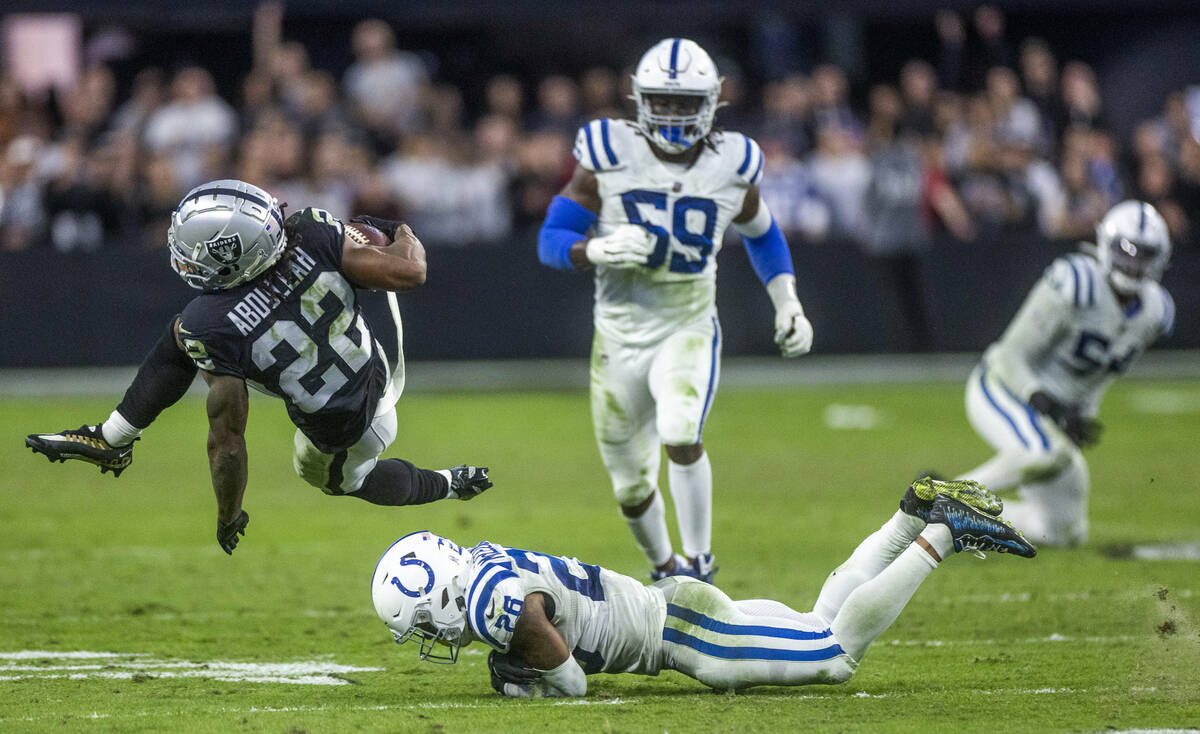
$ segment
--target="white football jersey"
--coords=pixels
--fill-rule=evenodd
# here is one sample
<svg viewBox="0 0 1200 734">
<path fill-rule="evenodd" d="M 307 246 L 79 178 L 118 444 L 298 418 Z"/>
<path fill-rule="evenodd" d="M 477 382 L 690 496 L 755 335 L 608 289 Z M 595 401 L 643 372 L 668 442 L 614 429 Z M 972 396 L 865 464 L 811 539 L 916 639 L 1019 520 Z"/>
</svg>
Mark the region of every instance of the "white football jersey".
<svg viewBox="0 0 1200 734">
<path fill-rule="evenodd" d="M 467 622 L 475 638 L 500 651 L 507 652 L 525 597 L 532 592 L 544 592 L 553 602 L 552 624 L 562 635 L 572 655 L 588 675 L 597 672 L 657 674 L 661 663 L 661 643 L 666 607 L 662 592 L 631 578 L 576 559 L 505 547 L 484 541 L 470 550 L 471 560 L 467 574 Z"/>
<path fill-rule="evenodd" d="M 1173 328 L 1174 305 L 1169 293 L 1156 282 L 1145 282 L 1139 295 L 1126 307 L 1121 305 L 1097 259 L 1082 253 L 1073 253 L 1056 259 L 1037 283 L 1001 339 L 990 347 L 985 356 L 989 369 L 1023 401 L 1036 390 L 1044 390 L 1065 403 L 1080 405 L 1088 416 L 1096 414 L 1105 389 L 1114 378 L 1125 372 L 1141 353 Z"/>
<path fill-rule="evenodd" d="M 580 128 L 573 151 L 581 166 L 596 173 L 601 206 L 594 234 L 601 236 L 626 223 L 641 224 L 657 237 L 656 247 L 645 266 L 631 269 L 596 267 L 595 326 L 607 336 L 632 344 L 650 344 L 665 338 L 681 325 L 709 318 L 715 313 L 716 258 L 726 229 L 743 207 L 747 189 L 762 178 L 763 154 L 755 141 L 737 132 L 712 132 L 695 162 L 689 166 L 665 162 L 656 157 L 650 143 L 631 120 L 597 119 Z"/>
</svg>

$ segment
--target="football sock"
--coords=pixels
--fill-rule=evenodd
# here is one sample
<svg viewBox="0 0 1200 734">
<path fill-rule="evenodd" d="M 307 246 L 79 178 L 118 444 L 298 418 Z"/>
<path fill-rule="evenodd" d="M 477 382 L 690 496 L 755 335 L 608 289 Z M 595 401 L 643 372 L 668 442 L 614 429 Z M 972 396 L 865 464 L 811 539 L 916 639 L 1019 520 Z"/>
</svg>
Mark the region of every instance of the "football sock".
<svg viewBox="0 0 1200 734">
<path fill-rule="evenodd" d="M 712 499 L 712 473 L 710 463 L 706 452 L 696 461 L 685 466 L 668 460 L 668 478 L 676 515 L 683 552 L 690 559 L 710 551 L 711 543 Z"/>
<path fill-rule="evenodd" d="M 846 599 L 830 626 L 839 644 L 856 662 L 861 660 L 869 645 L 893 623 L 920 585 L 937 564 L 923 548 L 913 543 L 880 573 L 853 591 Z"/>
<path fill-rule="evenodd" d="M 191 358 L 178 348 L 173 331 L 175 318 L 170 324 L 141 364 L 135 377 L 117 407 L 117 411 L 131 426 L 143 429 L 149 426 L 163 410 L 177 402 L 187 391 L 195 377 L 198 368 Z"/>
<path fill-rule="evenodd" d="M 767 617 L 787 619 L 814 626 L 827 626 L 828 622 L 812 612 L 805 613 L 799 612 L 778 601 L 763 599 L 733 601 L 735 606 L 743 614 L 754 617 Z"/>
<path fill-rule="evenodd" d="M 659 491 L 655 490 L 653 499 L 641 516 L 633 517 L 623 515 L 638 545 L 655 568 L 665 564 L 672 556 L 671 543 L 665 521 L 665 505 Z"/>
<path fill-rule="evenodd" d="M 920 533 L 920 537 L 924 539 L 938 554 L 943 561 L 956 551 L 954 549 L 953 537 L 948 527 L 942 524 L 930 524 Z M 934 560 L 930 557 L 931 562 Z"/>
<path fill-rule="evenodd" d="M 449 487 L 448 472 L 421 469 L 402 459 L 393 458 L 379 461 L 365 479 L 360 489 L 346 495 L 360 498 L 376 505 L 397 506 L 424 504 L 446 498 Z"/>
<path fill-rule="evenodd" d="M 877 530 L 860 543 L 848 560 L 832 572 L 823 586 L 813 611 L 827 620 L 834 619 L 842 605 L 854 590 L 887 568 L 916 538 L 926 526 L 920 519 L 898 511 Z"/>
<path fill-rule="evenodd" d="M 100 427 L 105 441 L 116 448 L 127 445 L 140 436 L 141 430 L 134 426 L 115 409 Z"/>
</svg>

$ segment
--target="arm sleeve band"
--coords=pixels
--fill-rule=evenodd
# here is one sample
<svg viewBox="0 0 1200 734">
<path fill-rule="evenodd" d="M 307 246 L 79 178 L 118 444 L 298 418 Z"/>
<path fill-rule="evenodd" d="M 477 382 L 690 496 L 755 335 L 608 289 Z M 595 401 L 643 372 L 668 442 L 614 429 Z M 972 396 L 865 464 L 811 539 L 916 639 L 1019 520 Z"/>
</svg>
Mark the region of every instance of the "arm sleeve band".
<svg viewBox="0 0 1200 734">
<path fill-rule="evenodd" d="M 569 656 L 564 662 L 551 670 L 541 671 L 542 675 L 541 681 L 545 696 L 550 697 L 564 696 L 573 697 L 586 695 L 587 689 L 586 674 L 573 657 Z"/>
<path fill-rule="evenodd" d="M 586 238 L 587 231 L 598 221 L 598 216 L 578 203 L 566 197 L 556 196 L 549 206 L 545 220 L 539 232 L 538 243 L 539 260 L 544 264 L 560 270 L 574 270 L 569 254 L 573 244 Z"/>
<path fill-rule="evenodd" d="M 775 221 L 772 217 L 770 226 L 764 234 L 754 237 L 743 236 L 748 256 L 756 273 L 764 285 L 780 274 L 794 274 L 791 256 L 785 237 Z"/>
</svg>

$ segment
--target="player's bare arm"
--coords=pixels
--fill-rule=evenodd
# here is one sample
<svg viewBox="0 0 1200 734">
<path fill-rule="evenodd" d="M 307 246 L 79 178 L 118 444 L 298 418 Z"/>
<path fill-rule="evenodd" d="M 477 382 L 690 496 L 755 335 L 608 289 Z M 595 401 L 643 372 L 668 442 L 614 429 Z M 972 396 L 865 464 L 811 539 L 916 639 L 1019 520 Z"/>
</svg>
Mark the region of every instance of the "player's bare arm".
<svg viewBox="0 0 1200 734">
<path fill-rule="evenodd" d="M 207 446 L 212 483 L 218 506 L 218 538 L 224 550 L 230 554 L 237 543 L 236 533 L 244 527 L 246 516 L 241 506 L 248 475 L 248 458 L 244 435 L 248 417 L 248 395 L 244 379 L 224 375 L 211 375 L 205 372 L 204 378 L 210 390 L 206 405 L 210 429 Z M 222 529 L 226 529 L 224 538 Z"/>
<path fill-rule="evenodd" d="M 391 291 L 405 291 L 417 288 L 425 283 L 427 271 L 426 252 L 421 242 L 408 225 L 402 224 L 397 228 L 391 246 L 379 247 L 361 244 L 346 236 L 343 243 L 342 271 L 354 284 L 366 288 Z"/>
<path fill-rule="evenodd" d="M 561 635 L 551 623 L 549 617 L 552 612 L 546 607 L 553 604 L 542 592 L 534 592 L 525 597 L 521 613 L 517 619 L 511 644 L 511 651 L 535 669 L 549 670 L 559 666 L 569 658 L 569 652 Z"/>
<path fill-rule="evenodd" d="M 512 654 L 540 673 L 540 678 L 530 694 L 550 697 L 586 695 L 586 676 L 571 656 L 562 635 L 549 621 L 553 614 L 553 603 L 543 592 L 535 592 L 525 596 L 521 614 L 518 616 L 510 646 Z"/>
</svg>

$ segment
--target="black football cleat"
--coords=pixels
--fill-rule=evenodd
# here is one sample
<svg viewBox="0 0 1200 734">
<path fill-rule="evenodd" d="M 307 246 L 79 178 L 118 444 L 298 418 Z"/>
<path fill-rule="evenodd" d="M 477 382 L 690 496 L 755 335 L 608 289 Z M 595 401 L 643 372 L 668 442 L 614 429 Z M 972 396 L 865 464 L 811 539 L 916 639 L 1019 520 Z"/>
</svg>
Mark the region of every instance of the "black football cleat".
<svg viewBox="0 0 1200 734">
<path fill-rule="evenodd" d="M 951 532 L 955 552 L 973 551 L 977 554 L 987 551 L 1017 555 L 1026 558 L 1033 558 L 1036 554 L 1036 549 L 1011 523 L 983 512 L 963 502 L 940 494 L 933 502 L 928 519 L 929 524 L 944 524 Z"/>
<path fill-rule="evenodd" d="M 104 438 L 99 425 L 92 426 L 84 425 L 78 429 L 49 434 L 29 434 L 24 441 L 34 452 L 43 454 L 52 462 L 64 462 L 68 460 L 79 460 L 99 466 L 102 474 L 111 470 L 116 478 L 132 463 L 132 444 L 120 447 L 111 446 Z"/>
<path fill-rule="evenodd" d="M 494 485 L 487 476 L 488 468 L 465 465 L 460 465 L 450 469 L 451 478 L 448 497 L 463 500 L 470 500 Z"/>
</svg>

